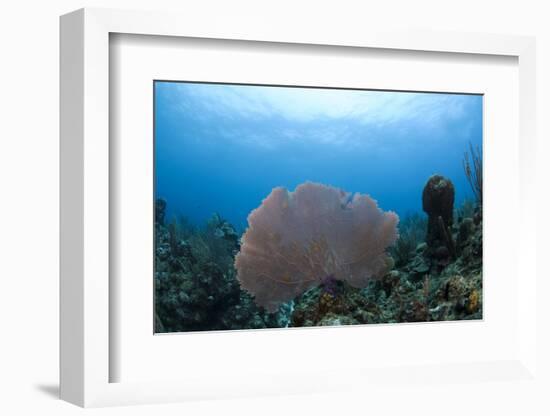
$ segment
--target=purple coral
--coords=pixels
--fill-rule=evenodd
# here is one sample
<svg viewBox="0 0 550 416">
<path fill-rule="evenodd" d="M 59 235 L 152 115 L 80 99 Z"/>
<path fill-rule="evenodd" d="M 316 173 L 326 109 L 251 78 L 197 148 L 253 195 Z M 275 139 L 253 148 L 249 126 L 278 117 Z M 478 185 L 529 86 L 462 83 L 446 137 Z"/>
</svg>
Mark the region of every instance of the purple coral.
<svg viewBox="0 0 550 416">
<path fill-rule="evenodd" d="M 293 193 L 281 187 L 275 188 L 259 207 L 250 213 L 248 220 L 249 226 L 242 238 L 241 249 L 234 261 L 241 287 L 253 295 L 257 304 L 272 312 L 276 311 L 280 304 L 293 299 L 310 288 L 322 284 L 327 277 L 345 281 L 354 287 L 365 287 L 370 280 L 385 275 L 392 261 L 385 249 L 396 241 L 398 217 L 394 212 L 384 212 L 378 208 L 377 203 L 367 195 L 349 193 L 333 187 L 309 182 L 298 186 Z"/>
</svg>

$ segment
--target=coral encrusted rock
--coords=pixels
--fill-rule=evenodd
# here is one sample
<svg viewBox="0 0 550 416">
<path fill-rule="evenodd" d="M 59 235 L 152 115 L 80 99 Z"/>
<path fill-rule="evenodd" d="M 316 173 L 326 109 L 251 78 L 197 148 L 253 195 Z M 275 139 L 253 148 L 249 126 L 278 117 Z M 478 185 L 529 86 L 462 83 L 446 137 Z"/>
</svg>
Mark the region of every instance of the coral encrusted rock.
<svg viewBox="0 0 550 416">
<path fill-rule="evenodd" d="M 394 212 L 385 212 L 378 208 L 377 203 L 367 195 L 349 193 L 333 187 L 314 183 L 303 183 L 292 193 L 281 187 L 273 189 L 269 196 L 248 217 L 248 228 L 242 238 L 240 251 L 234 261 L 241 287 L 253 295 L 256 303 L 269 311 L 276 311 L 280 304 L 292 300 L 297 296 L 331 278 L 344 281 L 356 288 L 365 287 L 370 280 L 380 277 L 387 272 L 392 262 L 385 249 L 396 241 L 398 217 Z"/>
</svg>

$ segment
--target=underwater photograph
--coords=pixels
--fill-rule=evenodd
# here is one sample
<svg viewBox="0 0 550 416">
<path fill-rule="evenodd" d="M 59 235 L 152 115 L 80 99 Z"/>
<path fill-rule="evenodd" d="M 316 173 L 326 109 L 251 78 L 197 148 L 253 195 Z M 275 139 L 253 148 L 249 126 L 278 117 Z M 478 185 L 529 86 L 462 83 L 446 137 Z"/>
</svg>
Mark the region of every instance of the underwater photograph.
<svg viewBox="0 0 550 416">
<path fill-rule="evenodd" d="M 154 304 L 155 333 L 354 325 L 444 321 L 478 320 L 483 318 L 482 260 L 483 196 L 483 96 L 475 94 L 439 93 L 170 81 L 154 81 L 154 169 L 155 173 Z"/>
</svg>

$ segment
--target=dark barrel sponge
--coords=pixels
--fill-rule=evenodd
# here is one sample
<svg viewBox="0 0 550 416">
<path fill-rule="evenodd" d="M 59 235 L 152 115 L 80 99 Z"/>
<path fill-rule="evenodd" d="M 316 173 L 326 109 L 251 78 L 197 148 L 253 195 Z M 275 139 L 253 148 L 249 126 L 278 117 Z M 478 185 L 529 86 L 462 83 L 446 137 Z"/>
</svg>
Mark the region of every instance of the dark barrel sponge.
<svg viewBox="0 0 550 416">
<path fill-rule="evenodd" d="M 428 216 L 428 227 L 426 241 L 431 248 L 435 249 L 442 245 L 449 248 L 449 238 L 450 228 L 453 223 L 453 209 L 455 192 L 453 183 L 448 179 L 440 175 L 434 175 L 429 178 L 424 188 L 422 196 L 423 209 Z"/>
</svg>

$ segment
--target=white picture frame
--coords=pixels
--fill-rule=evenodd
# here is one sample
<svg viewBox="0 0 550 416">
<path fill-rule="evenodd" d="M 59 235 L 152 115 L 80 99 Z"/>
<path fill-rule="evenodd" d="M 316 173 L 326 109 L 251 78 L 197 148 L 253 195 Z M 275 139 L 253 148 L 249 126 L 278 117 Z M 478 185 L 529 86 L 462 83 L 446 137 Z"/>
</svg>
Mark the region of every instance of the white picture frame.
<svg viewBox="0 0 550 416">
<path fill-rule="evenodd" d="M 536 301 L 535 237 L 536 227 L 534 188 L 535 166 L 535 39 L 528 37 L 458 33 L 404 32 L 356 29 L 335 32 L 320 28 L 305 31 L 292 27 L 283 28 L 275 23 L 255 21 L 237 24 L 220 19 L 205 24 L 193 20 L 193 16 L 100 9 L 83 9 L 61 17 L 61 337 L 60 341 L 61 377 L 60 398 L 85 407 L 189 400 L 203 398 L 251 396 L 267 394 L 321 392 L 370 385 L 378 381 L 405 377 L 409 370 L 383 368 L 331 369 L 320 382 L 319 373 L 273 374 L 260 380 L 235 379 L 232 375 L 222 374 L 216 381 L 195 375 L 179 381 L 111 382 L 110 365 L 117 357 L 110 348 L 110 267 L 109 250 L 110 190 L 109 124 L 109 35 L 115 33 L 179 37 L 275 42 L 285 44 L 330 45 L 337 47 L 375 48 L 459 54 L 503 55 L 517 58 L 519 70 L 519 202 L 517 254 L 517 270 L 523 270 L 517 296 L 518 344 L 516 353 L 504 360 L 467 363 L 418 364 L 414 377 L 433 380 L 434 374 L 444 373 L 449 377 L 468 378 L 473 373 L 484 374 L 469 381 L 474 383 L 487 378 L 520 380 L 536 378 Z"/>
</svg>

